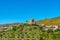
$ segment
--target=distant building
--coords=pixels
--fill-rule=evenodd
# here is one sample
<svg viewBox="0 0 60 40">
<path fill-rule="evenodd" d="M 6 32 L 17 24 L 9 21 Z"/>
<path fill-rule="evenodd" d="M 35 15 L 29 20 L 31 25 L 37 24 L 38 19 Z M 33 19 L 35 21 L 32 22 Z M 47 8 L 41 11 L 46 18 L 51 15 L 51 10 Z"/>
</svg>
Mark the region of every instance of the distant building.
<svg viewBox="0 0 60 40">
<path fill-rule="evenodd" d="M 58 25 L 51 25 L 49 26 L 43 26 L 43 28 L 42 26 L 43 30 L 53 30 L 53 31 L 58 29 Z"/>
<path fill-rule="evenodd" d="M 13 27 L 14 26 L 10 25 L 9 24 L 8 29 L 13 29 Z"/>
<path fill-rule="evenodd" d="M 58 25 L 53 25 L 54 29 L 53 27 L 53 30 L 57 30 L 58 29 Z"/>
<path fill-rule="evenodd" d="M 31 18 L 29 24 L 36 24 L 33 18 Z"/>
<path fill-rule="evenodd" d="M 4 30 L 3 29 L 3 26 L 0 26 L 0 31 Z"/>
</svg>

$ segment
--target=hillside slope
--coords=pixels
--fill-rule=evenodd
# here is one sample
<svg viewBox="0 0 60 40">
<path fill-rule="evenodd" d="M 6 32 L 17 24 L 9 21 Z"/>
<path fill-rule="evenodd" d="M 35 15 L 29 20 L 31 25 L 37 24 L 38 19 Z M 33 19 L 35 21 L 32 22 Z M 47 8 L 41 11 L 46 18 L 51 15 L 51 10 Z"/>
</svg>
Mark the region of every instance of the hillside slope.
<svg viewBox="0 0 60 40">
<path fill-rule="evenodd" d="M 39 20 L 35 23 L 40 24 L 51 25 L 60 25 L 60 17 L 56 17 L 54 18 L 47 18 L 43 20 Z"/>
</svg>

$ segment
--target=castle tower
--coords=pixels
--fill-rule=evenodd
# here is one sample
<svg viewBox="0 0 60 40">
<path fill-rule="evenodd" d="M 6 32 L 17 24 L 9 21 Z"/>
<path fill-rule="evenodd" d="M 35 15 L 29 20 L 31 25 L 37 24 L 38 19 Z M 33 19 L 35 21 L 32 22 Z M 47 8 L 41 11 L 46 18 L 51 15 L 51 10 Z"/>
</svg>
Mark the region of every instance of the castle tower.
<svg viewBox="0 0 60 40">
<path fill-rule="evenodd" d="M 34 20 L 35 19 L 31 18 L 29 24 L 35 24 Z"/>
</svg>

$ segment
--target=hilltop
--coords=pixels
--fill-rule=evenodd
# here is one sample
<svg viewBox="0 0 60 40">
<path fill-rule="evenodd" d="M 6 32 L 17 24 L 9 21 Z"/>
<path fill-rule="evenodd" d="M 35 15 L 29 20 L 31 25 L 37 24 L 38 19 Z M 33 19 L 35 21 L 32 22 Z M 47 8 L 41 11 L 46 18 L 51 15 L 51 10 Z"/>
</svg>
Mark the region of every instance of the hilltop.
<svg viewBox="0 0 60 40">
<path fill-rule="evenodd" d="M 56 24 L 59 22 L 60 23 L 60 17 L 59 17 L 58 18 L 56 17 L 56 18 L 49 18 L 49 19 L 40 20 L 36 22 L 36 21 L 34 21 L 34 19 L 30 19 L 30 21 L 29 22 L 23 23 L 20 24 L 20 23 L 12 23 L 12 24 L 7 24 L 0 26 L 0 40 L 58 40 L 59 39 L 60 40 L 60 30 L 58 30 L 58 28 L 55 27 L 51 27 L 51 28 L 50 27 L 45 27 L 45 26 L 37 25 L 37 24 L 42 24 L 42 23 L 47 25 L 49 24 L 50 25 L 51 23 L 54 22 L 53 24 L 55 24 L 55 22 L 57 22 Z M 53 31 L 52 29 L 57 29 Z M 48 30 L 45 30 L 45 29 L 48 29 Z M 38 23 L 38 22 L 40 22 Z M 51 28 L 53 28 L 51 29 Z M 58 21 L 59 20 L 59 21 Z M 37 24 L 36 23 L 37 23 Z M 58 26 L 57 26 L 58 27 Z M 59 27 L 60 27 L 60 26 Z"/>
<path fill-rule="evenodd" d="M 36 22 L 36 24 L 40 24 L 51 25 L 60 25 L 60 16 L 58 17 L 50 18 L 46 18 L 42 20 L 38 20 L 34 22 Z M 22 23 L 12 23 L 10 24 L 0 24 L 1 25 L 8 25 L 19 24 L 24 24 Z M 34 19 L 31 19 L 33 20 L 29 23 L 33 23 L 31 22 L 34 21 Z"/>
<path fill-rule="evenodd" d="M 41 20 L 36 21 L 37 24 L 41 24 L 50 25 L 60 25 L 60 17 L 56 17 L 54 18 L 48 18 Z"/>
</svg>

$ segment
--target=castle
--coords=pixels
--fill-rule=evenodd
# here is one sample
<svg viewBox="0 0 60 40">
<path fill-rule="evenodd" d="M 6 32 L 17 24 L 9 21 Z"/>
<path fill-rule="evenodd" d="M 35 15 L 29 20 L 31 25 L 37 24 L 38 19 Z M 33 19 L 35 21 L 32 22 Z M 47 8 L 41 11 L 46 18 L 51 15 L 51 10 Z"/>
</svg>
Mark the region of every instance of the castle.
<svg viewBox="0 0 60 40">
<path fill-rule="evenodd" d="M 33 18 L 31 18 L 29 23 L 27 24 L 36 24 Z"/>
</svg>

